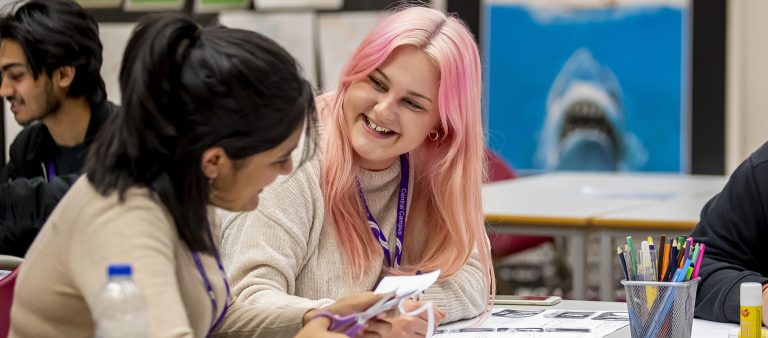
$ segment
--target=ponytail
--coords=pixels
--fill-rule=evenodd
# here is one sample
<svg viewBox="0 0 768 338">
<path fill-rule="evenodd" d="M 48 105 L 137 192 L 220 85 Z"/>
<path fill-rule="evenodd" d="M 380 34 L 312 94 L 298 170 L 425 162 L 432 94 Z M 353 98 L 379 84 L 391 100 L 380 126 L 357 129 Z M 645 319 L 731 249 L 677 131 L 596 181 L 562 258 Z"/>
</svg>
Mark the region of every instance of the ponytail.
<svg viewBox="0 0 768 338">
<path fill-rule="evenodd" d="M 311 86 L 301 77 L 297 63 L 284 49 L 269 39 L 255 32 L 219 27 L 201 28 L 185 16 L 161 14 L 148 17 L 139 24 L 128 43 L 120 72 L 123 110 L 101 134 L 91 148 L 86 164 L 86 174 L 98 192 L 105 195 L 117 191 L 122 199 L 127 189 L 136 186 L 145 187 L 154 192 L 172 216 L 181 239 L 194 251 L 216 253 L 207 214 L 209 199 L 209 183 L 201 168 L 201 158 L 204 151 L 212 147 L 221 147 L 234 162 L 273 148 L 281 143 L 307 119 L 308 123 L 306 148 L 311 144 L 314 127 L 314 104 Z"/>
</svg>

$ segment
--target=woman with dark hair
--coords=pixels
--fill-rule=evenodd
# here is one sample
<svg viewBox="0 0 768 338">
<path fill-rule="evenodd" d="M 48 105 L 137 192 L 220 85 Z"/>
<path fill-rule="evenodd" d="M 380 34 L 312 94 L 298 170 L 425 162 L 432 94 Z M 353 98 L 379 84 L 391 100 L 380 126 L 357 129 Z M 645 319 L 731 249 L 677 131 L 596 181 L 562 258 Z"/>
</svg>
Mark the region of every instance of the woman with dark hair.
<svg viewBox="0 0 768 338">
<path fill-rule="evenodd" d="M 128 43 L 120 74 L 123 111 L 103 130 L 87 157 L 86 176 L 79 179 L 58 206 L 31 247 L 19 274 L 12 312 L 10 337 L 93 336 L 95 305 L 101 287 L 105 284 L 108 265 L 124 261 L 132 265 L 136 282 L 147 301 L 148 337 L 201 337 L 211 335 L 286 337 L 295 335 L 317 337 L 327 334 L 328 319 L 311 320 L 317 310 L 301 309 L 267 310 L 232 302 L 218 253 L 219 227 L 210 219 L 213 206 L 239 212 L 256 208 L 260 191 L 278 176 L 292 171 L 291 155 L 305 129 L 304 156 L 313 155 L 315 110 L 311 86 L 302 78 L 295 60 L 281 47 L 258 33 L 220 27 L 200 28 L 191 20 L 178 16 L 159 16 L 141 22 Z M 324 310 L 342 314 L 362 310 L 379 298 L 369 294 L 337 302 Z"/>
</svg>

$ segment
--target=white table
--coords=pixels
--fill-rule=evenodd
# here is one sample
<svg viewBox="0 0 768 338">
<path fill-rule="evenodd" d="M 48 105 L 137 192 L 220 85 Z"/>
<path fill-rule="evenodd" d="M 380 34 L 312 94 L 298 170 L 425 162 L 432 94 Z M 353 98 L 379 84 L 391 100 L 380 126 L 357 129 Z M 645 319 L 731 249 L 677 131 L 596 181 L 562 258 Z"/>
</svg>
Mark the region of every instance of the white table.
<svg viewBox="0 0 768 338">
<path fill-rule="evenodd" d="M 703 182 L 702 190 L 696 193 L 686 194 L 650 205 L 609 213 L 592 219 L 592 229 L 598 232 L 600 237 L 599 249 L 600 295 L 600 300 L 613 300 L 615 281 L 613 270 L 618 264 L 615 254 L 614 238 L 631 235 L 635 238 L 644 238 L 650 235 L 658 239 L 662 234 L 670 238 L 677 236 L 690 234 L 698 222 L 702 207 L 715 195 L 719 193 L 725 183 L 723 178 Z"/>
<path fill-rule="evenodd" d="M 553 306 L 530 306 L 508 305 L 500 305 L 494 306 L 494 312 L 503 309 L 552 309 L 583 310 L 606 311 L 627 311 L 626 303 L 617 302 L 603 302 L 581 301 L 565 300 L 558 304 Z M 728 332 L 733 329 L 739 326 L 735 324 L 717 323 L 698 319 L 694 319 L 691 337 L 698 338 L 728 338 Z M 609 338 L 626 338 L 631 337 L 629 326 L 623 328 L 607 336 Z M 471 325 L 472 320 L 468 320 L 447 325 L 444 327 L 462 327 Z"/>
<path fill-rule="evenodd" d="M 495 231 L 510 233 L 565 236 L 569 242 L 573 277 L 573 299 L 584 299 L 586 294 L 586 235 L 593 230 L 601 232 L 600 256 L 601 300 L 611 300 L 614 280 L 609 274 L 615 264 L 611 247 L 611 238 L 621 232 L 623 238 L 628 232 L 637 231 L 645 236 L 664 231 L 690 232 L 698 220 L 698 212 L 705 201 L 704 197 L 713 195 L 721 189 L 726 179 L 721 176 L 704 176 L 675 174 L 558 172 L 487 184 L 483 188 L 483 206 L 486 220 Z M 658 218 L 658 223 L 653 223 L 654 217 Z M 597 219 L 600 226 L 594 226 Z M 653 228 L 647 226 L 651 224 L 656 224 Z"/>
</svg>

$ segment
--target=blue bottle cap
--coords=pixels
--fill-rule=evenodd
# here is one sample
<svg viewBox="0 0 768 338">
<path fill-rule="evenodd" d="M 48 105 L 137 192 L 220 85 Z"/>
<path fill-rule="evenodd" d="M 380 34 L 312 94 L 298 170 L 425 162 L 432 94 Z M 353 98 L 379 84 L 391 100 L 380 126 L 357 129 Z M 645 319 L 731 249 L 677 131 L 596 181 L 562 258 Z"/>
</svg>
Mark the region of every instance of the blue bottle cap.
<svg viewBox="0 0 768 338">
<path fill-rule="evenodd" d="M 110 264 L 108 268 L 108 277 L 123 276 L 131 276 L 132 274 L 132 268 L 130 264 Z"/>
</svg>

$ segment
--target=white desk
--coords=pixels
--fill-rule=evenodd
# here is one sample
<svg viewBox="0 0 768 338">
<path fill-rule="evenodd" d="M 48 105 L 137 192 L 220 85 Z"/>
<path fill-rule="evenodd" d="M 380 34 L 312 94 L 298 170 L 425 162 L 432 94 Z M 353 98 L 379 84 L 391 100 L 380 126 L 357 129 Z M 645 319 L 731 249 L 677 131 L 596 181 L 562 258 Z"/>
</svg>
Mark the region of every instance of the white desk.
<svg viewBox="0 0 768 338">
<path fill-rule="evenodd" d="M 618 176 L 611 174 L 565 173 L 552 173 L 487 184 L 483 188 L 483 207 L 486 220 L 494 231 L 509 233 L 563 236 L 568 240 L 573 274 L 573 282 L 572 286 L 574 299 L 584 299 L 586 295 L 586 237 L 590 219 L 596 215 L 649 203 L 647 200 L 621 199 L 598 200 L 594 198 L 596 192 L 618 185 Z"/>
<path fill-rule="evenodd" d="M 605 302 L 575 301 L 565 300 L 554 306 L 523 306 L 501 305 L 494 306 L 494 312 L 503 309 L 557 309 L 580 310 L 609 311 L 627 311 L 626 303 L 616 302 Z M 706 321 L 699 319 L 694 319 L 691 337 L 698 338 L 728 338 L 728 333 L 731 329 L 738 328 L 738 325 L 712 322 Z M 629 326 L 623 328 L 605 337 L 614 338 L 626 338 L 631 337 Z M 472 320 L 468 320 L 447 325 L 445 327 L 455 328 L 467 326 L 471 325 Z"/>
<path fill-rule="evenodd" d="M 573 275 L 573 298 L 584 299 L 586 294 L 586 236 L 593 229 L 604 232 L 605 243 L 601 240 L 601 258 L 614 258 L 616 253 L 611 253 L 611 236 L 617 235 L 615 230 L 620 229 L 623 237 L 630 231 L 638 231 L 645 235 L 654 235 L 656 231 L 684 231 L 688 233 L 698 220 L 698 212 L 703 204 L 701 196 L 713 195 L 721 189 L 726 179 L 721 176 L 703 176 L 672 174 L 632 173 L 594 173 L 558 172 L 487 184 L 483 188 L 483 206 L 486 219 L 494 231 L 512 233 L 566 236 L 569 242 Z M 615 264 L 614 260 L 602 259 L 600 264 L 601 280 L 601 299 L 612 300 L 613 280 L 606 278 Z M 628 227 L 623 212 L 629 212 L 633 223 Z M 659 218 L 655 228 L 647 227 L 658 214 Z M 600 228 L 595 227 L 595 220 L 600 220 Z M 660 214 L 664 210 L 671 211 L 665 215 Z"/>
<path fill-rule="evenodd" d="M 696 193 L 687 194 L 649 205 L 641 206 L 628 210 L 623 210 L 610 213 L 592 219 L 592 228 L 599 233 L 600 239 L 599 248 L 600 300 L 613 300 L 615 281 L 613 272 L 618 263 L 615 254 L 615 245 L 614 238 L 632 235 L 636 240 L 651 235 L 658 240 L 658 236 L 665 235 L 669 238 L 676 236 L 689 234 L 698 222 L 702 207 L 715 195 L 721 191 L 725 182 L 725 178 L 719 177 L 719 179 L 703 181 L 702 190 Z"/>
</svg>

